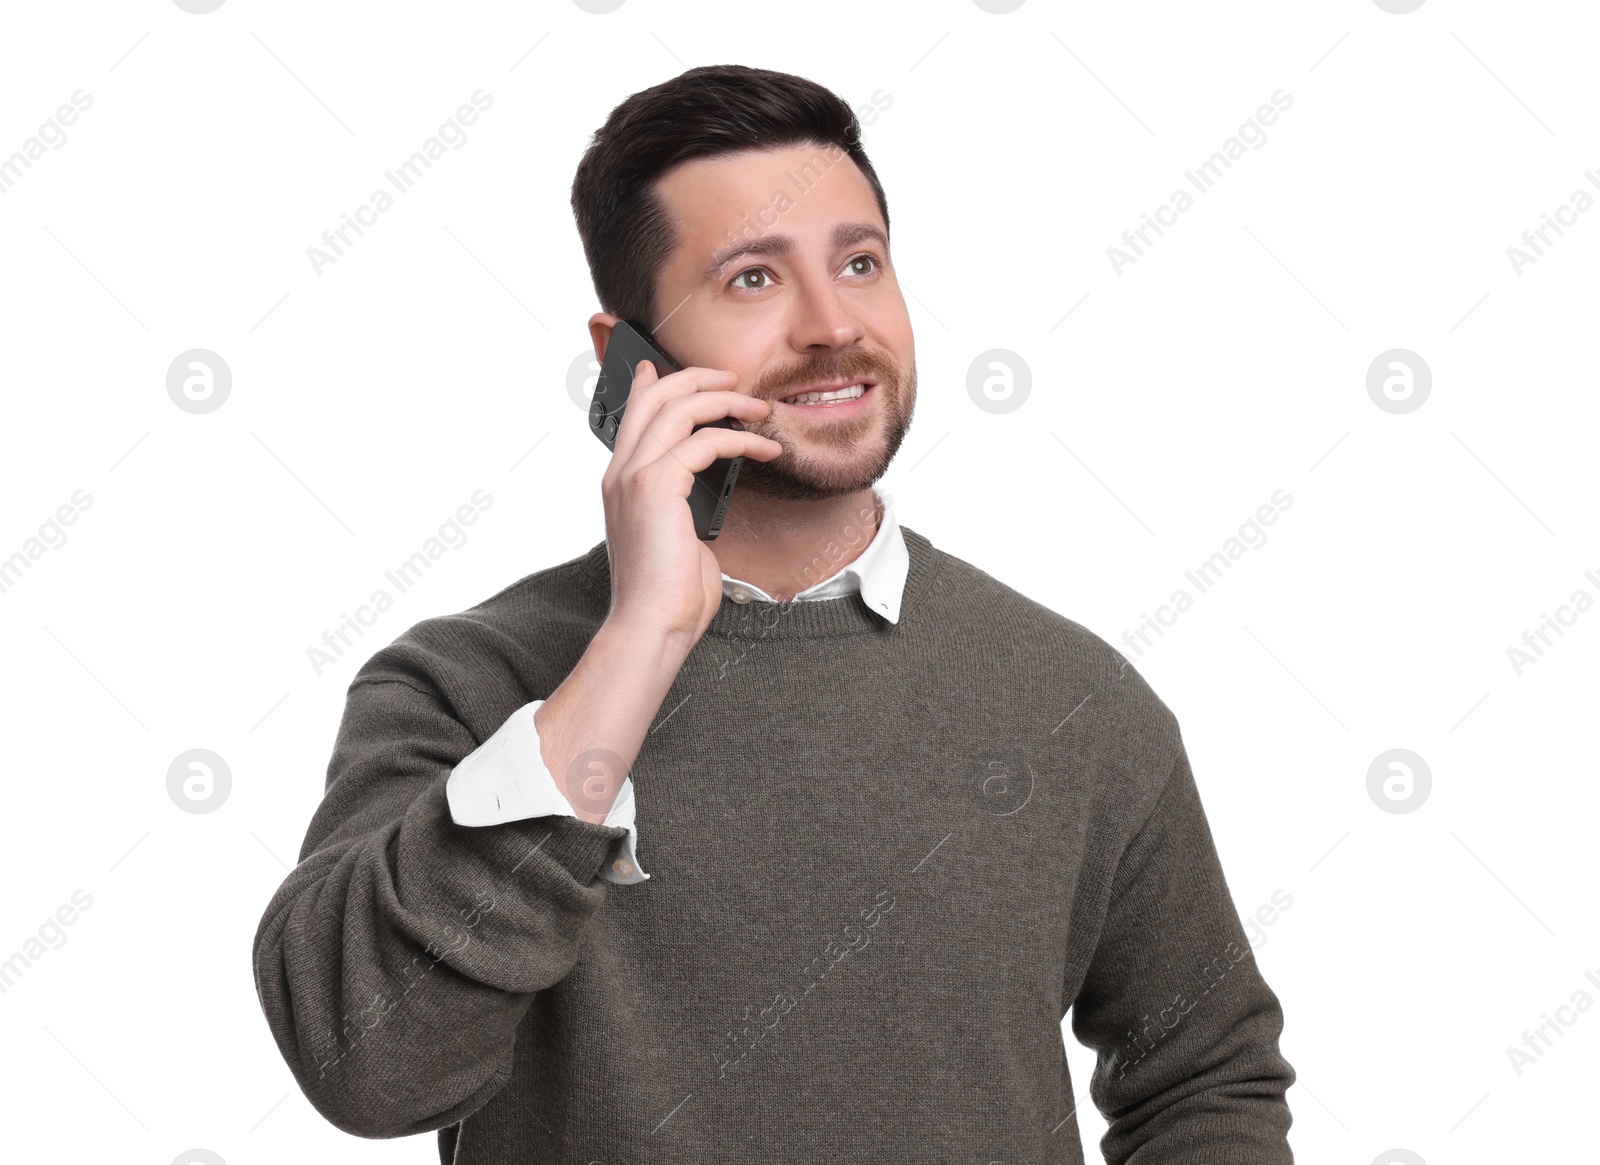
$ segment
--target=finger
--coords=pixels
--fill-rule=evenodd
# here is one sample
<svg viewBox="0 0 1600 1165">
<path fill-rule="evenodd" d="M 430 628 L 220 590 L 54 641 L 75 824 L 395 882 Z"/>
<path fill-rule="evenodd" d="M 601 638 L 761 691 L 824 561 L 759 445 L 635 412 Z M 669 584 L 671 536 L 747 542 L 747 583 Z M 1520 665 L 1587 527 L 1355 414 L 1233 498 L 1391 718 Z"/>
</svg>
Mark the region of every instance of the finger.
<svg viewBox="0 0 1600 1165">
<path fill-rule="evenodd" d="M 645 399 L 645 410 L 636 419 L 629 446 L 625 451 L 619 444 L 620 467 L 626 469 L 655 459 L 663 449 L 671 447 L 689 436 L 696 426 L 707 424 L 722 418 L 731 418 L 742 424 L 754 423 L 770 415 L 772 407 L 768 402 L 731 390 L 703 389 L 682 393 L 679 381 L 680 394 Z M 633 412 L 630 404 L 624 423 Z"/>
<path fill-rule="evenodd" d="M 653 362 L 645 360 L 638 363 L 617 435 L 616 450 L 626 462 L 636 449 L 641 436 L 666 400 L 693 393 L 701 381 L 721 387 L 730 386 L 736 378 L 732 374 L 699 367 L 686 368 L 662 376 Z"/>
<path fill-rule="evenodd" d="M 707 468 L 717 459 L 747 456 L 760 460 L 770 460 L 783 450 L 778 442 L 748 431 L 709 427 L 699 431 L 670 447 L 663 448 L 660 455 L 636 466 L 635 473 L 658 475 L 671 482 L 673 492 L 687 499 L 694 486 L 695 475 Z"/>
<path fill-rule="evenodd" d="M 651 411 L 647 406 L 642 390 L 660 380 L 652 361 L 642 359 L 636 365 L 622 417 L 613 446 L 614 455 L 625 460 L 631 453 L 638 440 L 638 434 L 647 419 L 646 414 Z"/>
</svg>

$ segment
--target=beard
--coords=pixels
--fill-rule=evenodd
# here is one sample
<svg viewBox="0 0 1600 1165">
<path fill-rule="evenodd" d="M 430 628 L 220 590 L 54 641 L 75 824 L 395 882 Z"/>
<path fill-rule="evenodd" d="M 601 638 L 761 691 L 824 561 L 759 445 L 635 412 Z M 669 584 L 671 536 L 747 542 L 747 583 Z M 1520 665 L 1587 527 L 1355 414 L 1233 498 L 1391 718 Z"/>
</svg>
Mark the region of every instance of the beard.
<svg viewBox="0 0 1600 1165">
<path fill-rule="evenodd" d="M 785 447 L 778 456 L 768 461 L 746 458 L 740 467 L 736 490 L 773 499 L 799 501 L 816 501 L 862 492 L 882 478 L 902 444 L 912 421 L 916 388 L 916 366 L 903 370 L 891 358 L 859 348 L 832 357 L 812 360 L 763 379 L 754 394 L 773 403 L 773 413 L 760 422 L 746 424 L 744 428 L 777 441 Z M 853 383 L 869 377 L 878 381 L 871 393 L 879 397 L 868 411 L 848 420 L 830 420 L 808 427 L 801 421 L 785 429 L 777 399 L 810 385 L 843 378 Z"/>
</svg>

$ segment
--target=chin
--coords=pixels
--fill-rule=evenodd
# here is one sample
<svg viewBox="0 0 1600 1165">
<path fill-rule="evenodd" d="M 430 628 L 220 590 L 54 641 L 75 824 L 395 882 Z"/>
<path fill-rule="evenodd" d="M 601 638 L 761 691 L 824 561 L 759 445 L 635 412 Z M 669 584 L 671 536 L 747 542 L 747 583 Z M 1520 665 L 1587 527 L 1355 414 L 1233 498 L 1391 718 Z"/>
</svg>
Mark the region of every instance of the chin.
<svg viewBox="0 0 1600 1165">
<path fill-rule="evenodd" d="M 814 462 L 796 463 L 787 451 L 768 463 L 747 458 L 741 467 L 735 491 L 735 498 L 740 491 L 778 500 L 817 501 L 859 493 L 880 480 L 888 468 L 892 456 L 882 456 L 866 461 L 830 465 Z"/>
<path fill-rule="evenodd" d="M 785 450 L 769 462 L 747 457 L 741 466 L 734 497 L 741 491 L 773 499 L 799 501 L 819 501 L 859 493 L 880 481 L 898 452 L 911 424 L 910 397 L 903 410 L 894 410 L 880 428 L 868 425 L 857 439 L 851 440 L 836 432 L 832 441 L 814 441 L 817 456 L 805 449 L 795 454 L 793 434 L 761 428 L 756 430 L 784 444 Z"/>
<path fill-rule="evenodd" d="M 747 457 L 739 470 L 739 483 L 734 488 L 734 497 L 741 491 L 784 501 L 823 501 L 828 498 L 842 498 L 869 488 L 886 474 L 904 436 L 904 429 L 894 429 L 888 441 L 874 440 L 875 450 L 870 453 L 854 450 L 842 457 L 830 447 L 819 459 L 804 453 L 797 456 L 786 448 L 769 462 Z"/>
</svg>

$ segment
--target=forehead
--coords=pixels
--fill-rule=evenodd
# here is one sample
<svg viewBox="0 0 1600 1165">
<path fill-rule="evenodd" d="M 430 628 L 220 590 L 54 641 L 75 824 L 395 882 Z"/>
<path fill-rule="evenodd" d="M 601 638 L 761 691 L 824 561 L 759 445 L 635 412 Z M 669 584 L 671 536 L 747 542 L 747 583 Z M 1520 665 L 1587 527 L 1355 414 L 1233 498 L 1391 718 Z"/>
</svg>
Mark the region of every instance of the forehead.
<svg viewBox="0 0 1600 1165">
<path fill-rule="evenodd" d="M 832 225 L 845 218 L 884 225 L 872 187 L 855 163 L 839 148 L 808 144 L 769 150 L 748 150 L 720 157 L 695 159 L 673 166 L 657 180 L 656 189 L 675 220 L 681 235 L 675 258 L 701 262 L 736 236 L 752 236 L 770 231 L 825 239 Z"/>
</svg>

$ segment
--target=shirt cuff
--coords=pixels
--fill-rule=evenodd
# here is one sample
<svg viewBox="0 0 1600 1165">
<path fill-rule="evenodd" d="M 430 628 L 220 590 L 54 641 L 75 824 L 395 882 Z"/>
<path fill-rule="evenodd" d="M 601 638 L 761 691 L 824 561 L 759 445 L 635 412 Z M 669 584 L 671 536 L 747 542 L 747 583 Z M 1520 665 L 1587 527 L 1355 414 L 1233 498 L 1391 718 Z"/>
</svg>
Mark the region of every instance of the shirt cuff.
<svg viewBox="0 0 1600 1165">
<path fill-rule="evenodd" d="M 577 817 L 575 810 L 544 763 L 533 714 L 544 701 L 536 700 L 519 707 L 495 733 L 453 768 L 446 784 L 446 798 L 453 821 L 460 826 L 479 827 L 556 814 Z M 626 777 L 603 824 L 623 827 L 627 831 L 600 874 L 615 884 L 633 884 L 651 877 L 638 866 L 632 775 Z"/>
</svg>

